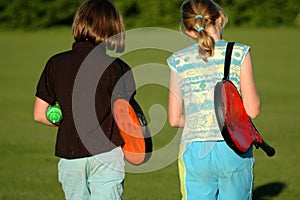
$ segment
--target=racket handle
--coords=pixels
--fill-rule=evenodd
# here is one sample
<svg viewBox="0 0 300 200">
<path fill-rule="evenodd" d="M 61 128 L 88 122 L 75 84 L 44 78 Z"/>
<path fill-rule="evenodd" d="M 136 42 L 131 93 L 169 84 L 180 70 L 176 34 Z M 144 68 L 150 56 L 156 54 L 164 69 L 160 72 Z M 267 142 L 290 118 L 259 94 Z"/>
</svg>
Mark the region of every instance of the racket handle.
<svg viewBox="0 0 300 200">
<path fill-rule="evenodd" d="M 269 145 L 263 140 L 261 144 L 260 142 L 258 145 L 263 151 L 265 151 L 266 154 L 270 157 L 274 156 L 275 154 L 275 149 Z"/>
</svg>

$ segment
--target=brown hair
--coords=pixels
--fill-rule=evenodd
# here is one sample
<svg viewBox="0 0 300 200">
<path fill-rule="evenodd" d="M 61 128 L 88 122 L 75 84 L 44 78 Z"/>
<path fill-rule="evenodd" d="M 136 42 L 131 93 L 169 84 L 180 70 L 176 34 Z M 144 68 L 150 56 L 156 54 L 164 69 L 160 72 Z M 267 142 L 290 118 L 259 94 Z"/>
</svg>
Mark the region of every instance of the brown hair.
<svg viewBox="0 0 300 200">
<path fill-rule="evenodd" d="M 195 31 L 196 34 L 199 41 L 199 54 L 203 60 L 207 61 L 209 56 L 212 56 L 214 52 L 214 45 L 215 43 L 212 37 L 206 32 L 205 28 L 211 25 L 215 25 L 216 20 L 222 15 L 222 23 L 221 25 L 223 29 L 228 21 L 228 19 L 226 14 L 223 10 L 218 4 L 211 0 L 187 0 L 181 5 L 182 19 L 183 23 L 188 31 Z"/>
<path fill-rule="evenodd" d="M 125 35 L 124 33 L 125 29 L 122 17 L 118 10 L 116 8 L 110 1 L 106 0 L 86 0 L 79 8 L 75 16 L 72 28 L 74 39 L 77 41 L 83 41 L 88 40 L 96 45 L 100 44 L 102 42 L 106 42 L 106 45 L 109 50 L 114 50 L 117 52 L 122 52 L 124 49 L 125 43 L 124 45 Z"/>
</svg>

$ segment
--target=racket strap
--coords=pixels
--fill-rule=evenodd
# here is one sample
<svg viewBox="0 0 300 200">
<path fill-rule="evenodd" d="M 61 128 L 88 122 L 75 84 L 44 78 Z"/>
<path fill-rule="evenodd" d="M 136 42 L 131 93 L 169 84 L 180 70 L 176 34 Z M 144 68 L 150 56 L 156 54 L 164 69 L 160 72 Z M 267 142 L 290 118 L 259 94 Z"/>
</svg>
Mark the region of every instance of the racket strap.
<svg viewBox="0 0 300 200">
<path fill-rule="evenodd" d="M 230 67 L 232 54 L 234 44 L 236 43 L 234 42 L 228 42 L 226 50 L 225 60 L 224 69 L 224 76 L 223 81 L 228 80 L 229 78 Z"/>
</svg>

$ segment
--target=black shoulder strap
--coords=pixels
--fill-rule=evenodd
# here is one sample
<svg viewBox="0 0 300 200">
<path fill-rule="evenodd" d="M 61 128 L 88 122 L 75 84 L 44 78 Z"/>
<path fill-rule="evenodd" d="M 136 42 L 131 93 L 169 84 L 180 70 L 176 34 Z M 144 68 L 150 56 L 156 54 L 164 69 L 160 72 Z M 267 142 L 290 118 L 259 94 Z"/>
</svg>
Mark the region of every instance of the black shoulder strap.
<svg viewBox="0 0 300 200">
<path fill-rule="evenodd" d="M 228 42 L 226 50 L 225 60 L 224 69 L 224 76 L 223 81 L 228 80 L 230 68 L 231 60 L 232 51 L 233 51 L 234 42 Z"/>
</svg>

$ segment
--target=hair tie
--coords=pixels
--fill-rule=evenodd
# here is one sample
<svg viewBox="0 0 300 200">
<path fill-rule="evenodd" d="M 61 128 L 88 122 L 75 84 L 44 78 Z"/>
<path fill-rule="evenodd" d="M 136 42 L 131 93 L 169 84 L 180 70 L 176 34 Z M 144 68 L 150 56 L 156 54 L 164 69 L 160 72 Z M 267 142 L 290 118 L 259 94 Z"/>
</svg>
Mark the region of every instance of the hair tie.
<svg viewBox="0 0 300 200">
<path fill-rule="evenodd" d="M 197 31 L 199 33 L 204 30 L 205 30 L 204 27 L 200 27 Z"/>
<path fill-rule="evenodd" d="M 195 17 L 195 19 L 203 19 L 203 16 L 199 14 L 198 13 Z"/>
</svg>

